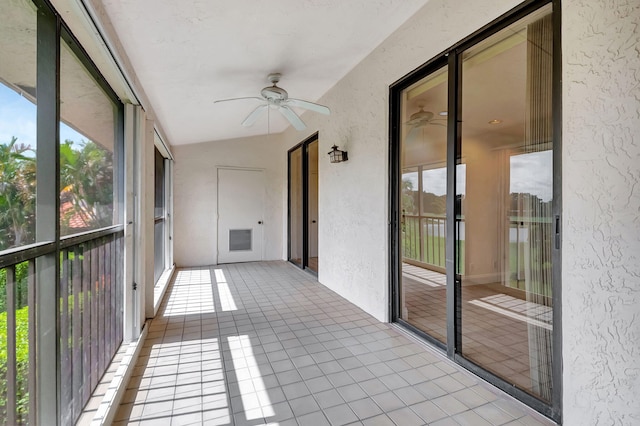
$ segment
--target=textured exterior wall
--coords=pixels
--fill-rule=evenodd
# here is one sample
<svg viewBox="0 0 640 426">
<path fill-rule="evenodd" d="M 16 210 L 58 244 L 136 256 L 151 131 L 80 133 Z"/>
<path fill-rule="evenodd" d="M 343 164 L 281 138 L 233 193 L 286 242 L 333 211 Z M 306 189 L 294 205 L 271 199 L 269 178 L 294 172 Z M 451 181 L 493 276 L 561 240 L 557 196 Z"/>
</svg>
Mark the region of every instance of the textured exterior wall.
<svg viewBox="0 0 640 426">
<path fill-rule="evenodd" d="M 590 0 L 565 0 L 562 5 L 563 21 L 563 262 L 563 349 L 564 423 L 568 425 L 640 425 L 640 73 L 640 2 L 633 0 L 594 1 Z"/>
<path fill-rule="evenodd" d="M 286 200 L 285 181 L 286 157 L 280 153 L 277 138 L 271 137 L 256 137 L 187 145 L 174 146 L 173 151 L 175 160 L 174 173 L 174 257 L 177 266 L 198 266 L 215 264 L 217 257 L 217 166 L 226 166 L 263 169 L 265 174 L 265 192 L 264 240 L 265 260 L 282 259 L 283 245 L 283 216 L 286 224 Z"/>
<path fill-rule="evenodd" d="M 320 154 L 319 171 L 319 281 L 382 321 L 388 321 L 389 275 L 388 213 L 389 209 L 388 192 L 389 88 L 391 84 L 453 44 L 517 5 L 520 1 L 490 0 L 475 3 L 461 0 L 431 0 L 419 11 L 333 87 L 319 102 L 329 106 L 333 112 L 330 117 L 307 113 L 302 117 L 308 125 L 308 132 L 300 132 L 290 129 L 283 134 L 285 146 L 289 149 L 315 131 L 319 131 Z M 349 162 L 331 165 L 326 154 L 334 143 L 349 152 Z"/>
</svg>

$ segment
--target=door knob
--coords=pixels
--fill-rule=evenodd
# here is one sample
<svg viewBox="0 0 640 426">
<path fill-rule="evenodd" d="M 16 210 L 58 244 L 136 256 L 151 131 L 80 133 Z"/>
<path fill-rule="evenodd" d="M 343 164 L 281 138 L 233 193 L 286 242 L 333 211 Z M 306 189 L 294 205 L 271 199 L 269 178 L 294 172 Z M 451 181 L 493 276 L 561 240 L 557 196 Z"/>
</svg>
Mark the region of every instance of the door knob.
<svg viewBox="0 0 640 426">
<path fill-rule="evenodd" d="M 258 224 L 263 224 L 263 221 L 258 221 Z"/>
</svg>

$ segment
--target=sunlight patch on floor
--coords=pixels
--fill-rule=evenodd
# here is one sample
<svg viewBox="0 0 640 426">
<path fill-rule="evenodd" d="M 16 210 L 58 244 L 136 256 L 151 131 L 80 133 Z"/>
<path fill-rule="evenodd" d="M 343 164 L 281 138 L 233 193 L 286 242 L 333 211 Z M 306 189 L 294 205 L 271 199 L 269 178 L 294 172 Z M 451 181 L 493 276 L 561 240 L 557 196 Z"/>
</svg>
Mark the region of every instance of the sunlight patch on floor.
<svg viewBox="0 0 640 426">
<path fill-rule="evenodd" d="M 248 335 L 240 335 L 238 336 L 229 336 L 227 339 L 231 354 L 234 367 L 234 372 L 239 382 L 245 385 L 239 386 L 240 390 L 240 396 L 244 415 L 248 421 L 273 416 L 275 415 L 268 393 L 265 389 L 265 384 L 252 348 L 252 344 Z"/>
<path fill-rule="evenodd" d="M 215 269 L 214 273 L 221 305 L 223 311 L 235 311 L 238 309 L 236 305 L 235 301 L 231 292 L 226 278 L 224 272 L 220 269 Z"/>
<path fill-rule="evenodd" d="M 200 268 L 177 271 L 174 284 L 163 316 L 189 315 L 194 314 L 211 313 L 215 312 L 214 302 L 211 285 L 211 275 L 208 268 Z"/>
<path fill-rule="evenodd" d="M 544 328 L 548 330 L 552 330 L 552 325 L 547 323 L 509 310 L 481 300 L 473 300 L 468 302 L 468 303 L 491 311 L 510 318 L 528 323 L 528 324 Z"/>
</svg>

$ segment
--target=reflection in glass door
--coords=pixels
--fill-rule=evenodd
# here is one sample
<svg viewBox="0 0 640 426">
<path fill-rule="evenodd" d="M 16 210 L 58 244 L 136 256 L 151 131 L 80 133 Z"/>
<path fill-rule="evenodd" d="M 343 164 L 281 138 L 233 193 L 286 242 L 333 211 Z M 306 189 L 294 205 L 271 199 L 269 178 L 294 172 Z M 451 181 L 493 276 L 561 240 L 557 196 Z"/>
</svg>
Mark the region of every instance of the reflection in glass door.
<svg viewBox="0 0 640 426">
<path fill-rule="evenodd" d="M 423 78 L 403 91 L 401 97 L 401 119 L 403 124 L 401 128 L 401 246 L 402 250 L 400 291 L 401 305 L 400 319 L 439 342 L 446 343 L 447 330 L 446 315 L 446 277 L 445 272 L 447 169 L 446 164 L 447 142 L 447 67 L 445 66 Z"/>
<path fill-rule="evenodd" d="M 289 151 L 289 227 L 288 260 L 300 267 L 318 273 L 318 140 L 316 134 Z"/>
<path fill-rule="evenodd" d="M 466 166 L 466 176 L 458 176 L 459 214 L 465 224 L 465 233 L 457 235 L 458 247 L 465 247 L 457 254 L 464 271 L 458 271 L 461 299 L 461 352 L 463 356 L 526 392 L 548 402 L 551 398 L 552 290 L 552 237 L 553 167 L 551 98 L 552 52 L 552 29 L 550 6 L 518 22 L 462 53 L 462 112 L 460 165 Z"/>
</svg>

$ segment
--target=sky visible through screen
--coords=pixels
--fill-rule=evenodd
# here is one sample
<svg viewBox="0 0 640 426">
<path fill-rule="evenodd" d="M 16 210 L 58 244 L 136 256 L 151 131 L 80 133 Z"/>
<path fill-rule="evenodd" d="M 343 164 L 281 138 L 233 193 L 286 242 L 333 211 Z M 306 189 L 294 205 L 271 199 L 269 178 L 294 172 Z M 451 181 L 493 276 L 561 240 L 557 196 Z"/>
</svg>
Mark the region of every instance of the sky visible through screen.
<svg viewBox="0 0 640 426">
<path fill-rule="evenodd" d="M 446 195 L 446 170 L 445 166 L 440 168 L 426 169 L 422 170 L 423 176 L 423 192 L 430 193 L 439 196 Z M 457 194 L 464 194 L 466 190 L 466 164 L 457 165 L 457 175 L 458 179 L 456 183 Z M 417 171 L 412 173 L 404 173 L 402 179 L 405 181 L 410 181 L 412 185 L 412 189 L 416 191 L 418 190 L 418 175 Z"/>
<path fill-rule="evenodd" d="M 10 88 L 0 83 L 0 144 L 8 144 L 14 136 L 17 138 L 16 144 L 22 144 L 30 146 L 33 150 L 37 148 L 36 105 Z M 89 140 L 87 138 L 62 122 L 60 124 L 60 141 L 63 142 L 67 140 L 73 141 L 77 144 L 83 140 Z M 25 155 L 29 155 L 28 151 Z"/>
</svg>

